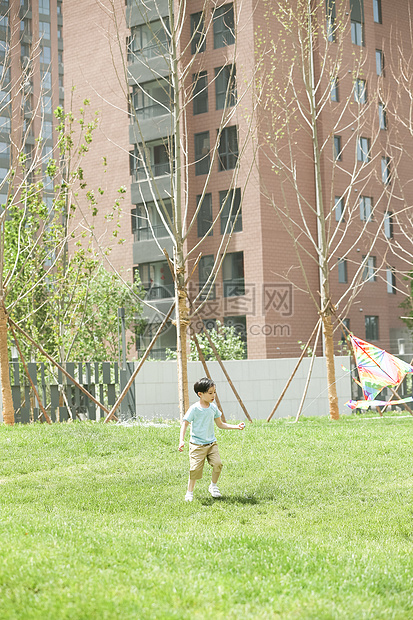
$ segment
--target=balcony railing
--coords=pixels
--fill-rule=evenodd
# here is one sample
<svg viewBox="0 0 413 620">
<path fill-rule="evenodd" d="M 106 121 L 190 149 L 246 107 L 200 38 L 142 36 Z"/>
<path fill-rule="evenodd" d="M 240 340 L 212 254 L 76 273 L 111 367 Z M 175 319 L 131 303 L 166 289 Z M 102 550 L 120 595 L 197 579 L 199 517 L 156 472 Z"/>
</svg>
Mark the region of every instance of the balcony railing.
<svg viewBox="0 0 413 620">
<path fill-rule="evenodd" d="M 148 60 L 157 57 L 162 56 L 168 53 L 168 47 L 166 42 L 163 44 L 156 44 L 148 46 L 138 49 L 131 49 L 128 54 L 128 61 L 130 64 L 136 61 L 136 57 L 142 57 Z"/>
<path fill-rule="evenodd" d="M 141 119 L 147 119 L 156 117 L 168 114 L 170 114 L 169 102 L 164 103 L 166 104 L 157 103 L 146 106 L 142 108 L 135 108 L 136 115 Z"/>
<path fill-rule="evenodd" d="M 156 239 L 168 236 L 167 230 L 166 230 L 165 226 L 161 225 L 152 226 L 152 230 L 150 227 L 140 228 L 134 231 L 134 241 L 140 241 L 152 239 L 155 237 Z"/>
<path fill-rule="evenodd" d="M 152 174 L 153 172 L 154 177 L 159 177 L 164 176 L 170 174 L 171 167 L 169 161 L 157 164 L 151 164 Z M 141 180 L 145 180 L 149 177 L 150 179 L 150 170 L 146 171 L 143 167 L 140 167 L 135 170 L 132 175 L 134 183 Z"/>
<path fill-rule="evenodd" d="M 160 285 L 156 284 L 158 285 L 153 285 L 149 288 L 145 287 L 146 293 L 146 299 L 150 300 L 165 299 L 169 298 L 174 296 L 174 289 L 173 284 L 165 285 Z"/>
</svg>

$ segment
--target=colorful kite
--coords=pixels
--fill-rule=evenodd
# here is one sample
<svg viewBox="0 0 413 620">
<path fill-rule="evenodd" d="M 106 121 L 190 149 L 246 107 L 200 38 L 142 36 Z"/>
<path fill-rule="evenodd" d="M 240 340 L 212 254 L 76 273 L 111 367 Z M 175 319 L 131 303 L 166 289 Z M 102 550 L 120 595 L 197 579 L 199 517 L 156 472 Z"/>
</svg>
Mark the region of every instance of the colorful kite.
<svg viewBox="0 0 413 620">
<path fill-rule="evenodd" d="M 375 400 L 376 395 L 385 387 L 397 385 L 402 382 L 407 373 L 413 373 L 413 366 L 407 363 L 379 348 L 352 335 L 350 335 L 360 380 L 356 382 L 361 386 L 364 395 L 365 401 L 349 401 L 345 404 L 352 409 L 357 408 L 365 408 L 390 404 L 390 401 L 379 401 Z M 397 401 L 391 401 L 391 404 L 397 404 L 411 400 L 411 398 Z"/>
</svg>

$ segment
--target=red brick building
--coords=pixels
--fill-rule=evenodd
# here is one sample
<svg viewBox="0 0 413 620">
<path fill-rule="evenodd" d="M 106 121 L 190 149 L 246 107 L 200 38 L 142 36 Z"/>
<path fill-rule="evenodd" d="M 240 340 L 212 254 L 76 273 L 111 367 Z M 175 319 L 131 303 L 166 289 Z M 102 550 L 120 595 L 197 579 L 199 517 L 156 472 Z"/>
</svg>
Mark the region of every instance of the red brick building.
<svg viewBox="0 0 413 620">
<path fill-rule="evenodd" d="M 256 84 L 259 53 L 264 50 L 279 26 L 268 19 L 266 2 L 214 2 L 201 17 L 205 2 L 194 0 L 184 6 L 187 12 L 179 42 L 183 57 L 182 71 L 189 67 L 186 83 L 187 112 L 183 134 L 187 150 L 187 196 L 188 222 L 203 195 L 202 207 L 186 241 L 186 251 L 191 252 L 186 271 L 190 274 L 200 251 L 203 255 L 192 275 L 189 288 L 194 297 L 224 252 L 226 225 L 234 230 L 213 289 L 199 316 L 211 327 L 217 319 L 238 326 L 247 339 L 248 358 L 295 357 L 312 331 L 319 315 L 311 296 L 319 298 L 320 276 L 314 240 L 318 238 L 314 148 L 312 133 L 300 128 L 290 143 L 284 134 L 276 138 L 275 111 L 280 106 L 265 87 L 265 99 Z M 397 353 L 399 339 L 407 337 L 399 307 L 407 288 L 404 276 L 410 268 L 408 257 L 400 248 L 409 246 L 403 226 L 413 198 L 410 183 L 412 137 L 398 117 L 408 118 L 408 95 L 401 93 L 392 60 L 397 57 L 396 44 L 410 45 L 410 25 L 407 3 L 400 0 L 381 6 L 380 0 L 326 0 L 318 8 L 321 37 L 313 55 L 313 74 L 319 113 L 317 119 L 323 204 L 331 248 L 329 253 L 331 301 L 335 304 L 348 292 L 358 292 L 348 309 L 344 298 L 337 308 L 353 332 Z M 90 0 L 64 0 L 65 81 L 66 105 L 73 85 L 73 110 L 87 97 L 93 109 L 100 109 L 101 122 L 89 157 L 85 161 L 85 175 L 91 187 L 104 187 L 96 236 L 103 239 L 108 224 L 102 215 L 111 208 L 119 186 L 126 186 L 120 235 L 126 242 L 113 245 L 110 261 L 116 269 L 138 270 L 152 305 L 164 310 L 171 305 L 173 294 L 172 280 L 162 248 L 172 254 L 172 245 L 156 207 L 139 146 L 144 140 L 159 195 L 167 204 L 171 191 L 171 113 L 164 95 L 168 99 L 168 2 L 151 0 L 96 4 Z M 279 166 L 280 149 L 287 149 L 292 146 L 295 177 L 289 176 Z M 158 358 L 175 343 L 171 329 L 158 344 Z M 306 94 L 296 73 L 297 101 L 306 106 Z M 287 53 L 283 74 L 278 76 L 282 84 L 292 59 Z M 197 249 L 197 245 L 215 219 L 217 224 Z M 156 312 L 150 309 L 147 320 L 156 324 Z M 238 219 L 228 214 L 229 198 Z M 294 116 L 289 127 L 300 127 Z M 329 16 L 332 30 L 323 28 Z M 128 109 L 128 92 L 134 110 Z M 107 168 L 102 167 L 102 157 L 107 158 Z M 270 83 L 276 94 L 276 80 Z M 335 332 L 338 346 L 341 332 Z"/>
</svg>

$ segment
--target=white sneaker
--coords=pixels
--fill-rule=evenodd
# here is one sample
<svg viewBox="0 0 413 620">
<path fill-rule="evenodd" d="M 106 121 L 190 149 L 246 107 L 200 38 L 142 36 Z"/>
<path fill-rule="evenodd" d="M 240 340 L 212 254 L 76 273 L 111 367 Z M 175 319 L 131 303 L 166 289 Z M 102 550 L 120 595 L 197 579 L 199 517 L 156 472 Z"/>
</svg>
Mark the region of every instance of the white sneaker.
<svg viewBox="0 0 413 620">
<path fill-rule="evenodd" d="M 185 497 L 185 501 L 188 502 L 192 502 L 193 500 L 193 492 L 191 492 L 187 491 Z"/>
<path fill-rule="evenodd" d="M 218 498 L 222 497 L 222 496 L 219 490 L 218 486 L 211 483 L 208 488 L 208 490 L 212 496 L 214 498 Z"/>
</svg>

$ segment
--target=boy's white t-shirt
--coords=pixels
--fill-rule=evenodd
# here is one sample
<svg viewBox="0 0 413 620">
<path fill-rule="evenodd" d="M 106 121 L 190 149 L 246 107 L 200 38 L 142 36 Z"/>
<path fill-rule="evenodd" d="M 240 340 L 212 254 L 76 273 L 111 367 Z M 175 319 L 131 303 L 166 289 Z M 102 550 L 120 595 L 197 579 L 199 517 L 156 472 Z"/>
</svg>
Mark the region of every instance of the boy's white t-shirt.
<svg viewBox="0 0 413 620">
<path fill-rule="evenodd" d="M 188 410 L 183 419 L 191 423 L 191 434 L 190 439 L 191 443 L 202 445 L 208 444 L 216 441 L 215 432 L 214 419 L 220 417 L 221 414 L 216 405 L 212 403 L 206 408 L 201 407 L 199 402 L 192 405 Z"/>
</svg>

